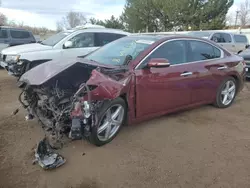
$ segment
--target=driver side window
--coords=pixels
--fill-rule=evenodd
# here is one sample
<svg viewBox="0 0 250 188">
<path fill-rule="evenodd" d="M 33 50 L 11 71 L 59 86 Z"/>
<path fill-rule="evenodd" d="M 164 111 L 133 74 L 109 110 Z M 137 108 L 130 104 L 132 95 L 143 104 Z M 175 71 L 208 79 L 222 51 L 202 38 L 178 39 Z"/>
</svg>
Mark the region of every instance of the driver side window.
<svg viewBox="0 0 250 188">
<path fill-rule="evenodd" d="M 187 62 L 187 48 L 186 41 L 180 40 L 177 40 L 173 41 L 167 42 L 154 51 L 139 67 L 139 69 L 142 68 L 144 68 L 152 58 L 164 58 L 168 60 L 171 65 L 179 64 Z"/>
<path fill-rule="evenodd" d="M 88 47 L 92 47 L 96 46 L 94 44 L 94 33 L 83 33 L 79 34 L 75 36 L 68 41 L 71 41 L 73 44 L 74 45 L 70 48 L 81 48 Z"/>
</svg>

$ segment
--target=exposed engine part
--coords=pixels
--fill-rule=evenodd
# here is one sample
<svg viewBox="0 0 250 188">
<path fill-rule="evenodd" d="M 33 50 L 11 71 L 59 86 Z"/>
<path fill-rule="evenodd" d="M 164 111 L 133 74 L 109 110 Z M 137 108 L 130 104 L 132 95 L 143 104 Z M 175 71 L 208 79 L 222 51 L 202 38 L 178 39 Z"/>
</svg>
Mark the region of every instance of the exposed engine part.
<svg viewBox="0 0 250 188">
<path fill-rule="evenodd" d="M 69 134 L 69 138 L 73 140 L 78 140 L 83 139 L 83 133 L 84 135 L 83 131 L 84 133 L 83 126 L 81 124 L 81 119 L 77 118 L 73 118 L 75 119 L 72 119 L 72 123 L 71 130 Z"/>
<path fill-rule="evenodd" d="M 71 90 L 67 90 L 61 89 L 57 81 L 54 87 L 48 87 L 40 86 L 42 87 L 27 86 L 19 96 L 19 100 L 23 107 L 27 109 L 28 113 L 25 120 L 30 120 L 34 117 L 38 118 L 42 125 L 45 131 L 45 135 L 49 138 L 48 141 L 51 147 L 57 149 L 62 147 L 62 139 L 65 135 L 69 136 L 73 140 L 82 139 L 90 134 L 92 122 L 93 116 L 96 112 L 97 107 L 100 102 L 91 101 L 90 91 L 93 89 L 84 83 L 80 85 L 79 89 L 75 93 Z M 84 95 L 86 96 L 86 100 L 82 100 Z"/>
<path fill-rule="evenodd" d="M 55 152 L 54 151 L 49 144 L 46 138 L 44 138 L 44 139 L 40 141 L 35 152 L 35 159 L 33 162 L 33 164 L 37 163 L 44 169 L 48 170 L 49 169 L 53 169 L 62 166 L 66 161 L 63 157 Z"/>
</svg>

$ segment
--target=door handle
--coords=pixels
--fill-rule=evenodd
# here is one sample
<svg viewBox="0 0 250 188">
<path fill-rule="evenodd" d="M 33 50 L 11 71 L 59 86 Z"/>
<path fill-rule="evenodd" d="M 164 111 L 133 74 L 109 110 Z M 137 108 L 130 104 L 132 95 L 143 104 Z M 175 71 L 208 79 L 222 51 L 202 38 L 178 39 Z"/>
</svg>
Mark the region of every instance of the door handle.
<svg viewBox="0 0 250 188">
<path fill-rule="evenodd" d="M 185 72 L 181 74 L 179 75 L 181 76 L 188 76 L 194 74 L 191 72 Z"/>
<path fill-rule="evenodd" d="M 226 66 L 222 66 L 217 68 L 219 70 L 223 70 L 229 68 Z"/>
</svg>

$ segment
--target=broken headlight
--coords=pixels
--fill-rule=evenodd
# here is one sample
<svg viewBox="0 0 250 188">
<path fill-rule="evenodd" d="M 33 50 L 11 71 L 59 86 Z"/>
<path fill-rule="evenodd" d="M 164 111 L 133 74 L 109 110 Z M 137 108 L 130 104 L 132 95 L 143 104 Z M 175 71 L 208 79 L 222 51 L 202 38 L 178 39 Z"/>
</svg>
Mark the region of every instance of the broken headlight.
<svg viewBox="0 0 250 188">
<path fill-rule="evenodd" d="M 18 62 L 20 58 L 20 55 L 7 55 L 5 61 L 8 62 Z"/>
</svg>

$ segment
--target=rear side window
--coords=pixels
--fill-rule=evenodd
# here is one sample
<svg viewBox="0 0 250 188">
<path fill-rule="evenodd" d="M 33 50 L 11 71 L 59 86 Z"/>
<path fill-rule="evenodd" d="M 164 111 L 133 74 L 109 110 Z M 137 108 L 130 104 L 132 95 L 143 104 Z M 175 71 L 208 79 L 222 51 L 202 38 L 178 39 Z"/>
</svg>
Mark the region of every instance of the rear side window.
<svg viewBox="0 0 250 188">
<path fill-rule="evenodd" d="M 10 34 L 12 38 L 19 39 L 25 39 L 30 38 L 30 33 L 27 31 L 22 31 L 14 30 L 10 30 Z"/>
<path fill-rule="evenodd" d="M 7 31 L 8 30 L 0 29 L 0 39 L 4 39 L 8 38 Z"/>
<path fill-rule="evenodd" d="M 220 58 L 221 56 L 221 51 L 217 48 L 212 45 L 209 44 L 201 41 L 189 41 L 190 53 L 188 53 L 188 60 L 189 62 L 198 61 L 206 60 L 211 59 Z"/>
<path fill-rule="evenodd" d="M 113 41 L 123 37 L 127 35 L 118 34 L 110 33 L 96 33 L 96 38 L 97 46 L 103 46 Z"/>
<path fill-rule="evenodd" d="M 226 33 L 215 33 L 212 38 L 213 41 L 217 43 L 231 43 L 232 42 L 231 35 Z"/>
<path fill-rule="evenodd" d="M 234 39 L 236 43 L 248 43 L 248 41 L 246 37 L 247 36 L 241 35 L 234 35 Z"/>
</svg>

